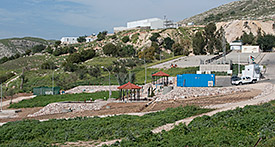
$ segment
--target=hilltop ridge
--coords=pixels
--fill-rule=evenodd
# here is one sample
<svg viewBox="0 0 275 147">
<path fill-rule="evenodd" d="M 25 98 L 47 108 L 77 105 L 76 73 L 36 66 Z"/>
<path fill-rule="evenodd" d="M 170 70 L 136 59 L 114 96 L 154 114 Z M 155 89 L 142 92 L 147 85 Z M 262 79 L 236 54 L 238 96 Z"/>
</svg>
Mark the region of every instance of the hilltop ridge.
<svg viewBox="0 0 275 147">
<path fill-rule="evenodd" d="M 239 0 L 241 1 L 236 1 L 211 9 L 210 10 L 191 17 L 183 20 L 178 23 L 182 24 L 186 24 L 190 22 L 194 22 L 196 24 L 206 24 L 210 22 L 218 22 L 236 20 L 274 20 L 275 18 L 275 0 Z"/>
</svg>

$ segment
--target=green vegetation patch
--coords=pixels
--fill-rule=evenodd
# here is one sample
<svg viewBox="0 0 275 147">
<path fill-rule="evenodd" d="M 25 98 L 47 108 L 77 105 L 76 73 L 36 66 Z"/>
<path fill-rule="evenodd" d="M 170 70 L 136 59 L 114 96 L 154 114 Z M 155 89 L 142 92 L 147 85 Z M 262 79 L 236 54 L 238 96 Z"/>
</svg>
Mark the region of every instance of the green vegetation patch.
<svg viewBox="0 0 275 147">
<path fill-rule="evenodd" d="M 93 99 L 93 100 L 107 98 L 109 97 L 109 91 L 102 91 L 104 92 L 89 93 L 73 94 L 55 95 L 38 96 L 34 98 L 30 99 L 23 100 L 17 103 L 12 104 L 8 107 L 11 108 L 26 108 L 39 107 L 43 107 L 51 103 L 57 102 L 72 101 L 83 101 Z M 119 98 L 119 92 L 117 91 L 113 91 L 112 93 L 112 97 L 115 98 Z"/>
<path fill-rule="evenodd" d="M 152 113 L 140 117 L 138 116 L 131 116 L 125 115 L 102 118 L 97 117 L 91 118 L 77 118 L 66 120 L 65 119 L 59 120 L 52 120 L 44 122 L 40 122 L 36 120 L 28 120 L 24 121 L 12 122 L 6 124 L 0 127 L 0 138 L 1 146 L 7 146 L 13 144 L 15 140 L 19 145 L 26 146 L 22 143 L 36 144 L 40 143 L 46 145 L 57 143 L 72 142 L 76 142 L 80 140 L 86 141 L 91 140 L 103 140 L 101 141 L 123 138 L 133 139 L 137 136 L 149 131 L 154 128 L 161 126 L 165 124 L 174 122 L 181 119 L 207 112 L 212 111 L 209 109 L 202 109 L 198 107 L 192 106 L 185 106 L 187 107 L 170 108 L 160 112 Z"/>
<path fill-rule="evenodd" d="M 147 132 L 137 137 L 126 139 L 119 143 L 112 145 L 115 146 L 175 146 L 179 145 L 183 146 L 240 146 L 248 146 L 246 147 L 254 146 L 259 139 L 262 139 L 258 146 L 275 146 L 275 119 L 274 115 L 275 107 L 270 104 L 271 103 L 267 103 L 259 106 L 247 106 L 243 108 L 238 108 L 234 110 L 231 110 L 218 113 L 212 116 L 205 116 L 196 118 L 187 126 L 182 124 L 167 132 L 163 131 L 162 133 L 154 134 Z"/>
</svg>

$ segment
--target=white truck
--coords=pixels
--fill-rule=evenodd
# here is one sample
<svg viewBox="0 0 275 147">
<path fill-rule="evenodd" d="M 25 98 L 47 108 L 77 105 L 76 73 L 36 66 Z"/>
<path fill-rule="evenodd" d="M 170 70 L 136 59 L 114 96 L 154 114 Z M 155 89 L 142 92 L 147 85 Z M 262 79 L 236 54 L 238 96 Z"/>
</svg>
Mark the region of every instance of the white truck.
<svg viewBox="0 0 275 147">
<path fill-rule="evenodd" d="M 262 69 L 263 71 L 263 66 L 261 66 L 257 64 L 250 64 L 245 66 L 245 70 L 242 71 L 242 76 L 240 77 L 236 77 L 231 79 L 231 84 L 234 85 L 239 85 L 251 83 L 255 83 L 260 80 L 261 74 Z"/>
</svg>

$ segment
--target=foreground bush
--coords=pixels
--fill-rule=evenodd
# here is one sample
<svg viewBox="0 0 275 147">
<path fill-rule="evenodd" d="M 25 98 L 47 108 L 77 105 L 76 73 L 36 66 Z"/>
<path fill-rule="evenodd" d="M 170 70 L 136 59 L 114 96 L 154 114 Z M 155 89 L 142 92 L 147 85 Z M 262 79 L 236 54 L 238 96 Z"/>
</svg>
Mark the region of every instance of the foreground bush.
<svg viewBox="0 0 275 147">
<path fill-rule="evenodd" d="M 233 110 L 222 112 L 216 114 L 211 117 L 207 116 L 200 117 L 195 119 L 187 126 L 182 124 L 176 127 L 170 131 L 157 134 L 153 134 L 149 132 L 142 134 L 138 137 L 130 138 L 124 140 L 120 143 L 117 143 L 111 146 L 172 146 L 212 146 L 246 146 L 250 147 L 255 145 L 258 140 L 261 139 L 259 146 L 275 146 L 275 108 L 272 104 L 268 103 L 263 105 L 257 106 L 247 106 L 244 108 L 238 108 Z"/>
<path fill-rule="evenodd" d="M 27 143 L 31 144 L 46 143 L 49 145 L 54 143 L 75 142 L 81 140 L 85 141 L 92 140 L 102 140 L 102 141 L 115 139 L 124 138 L 132 139 L 149 131 L 152 129 L 165 124 L 174 122 L 178 120 L 192 116 L 210 111 L 210 109 L 203 109 L 193 106 L 187 106 L 185 107 L 173 108 L 163 111 L 144 115 L 140 117 L 138 116 L 131 116 L 125 115 L 102 118 L 97 117 L 93 118 L 78 118 L 66 120 L 65 119 L 59 120 L 52 120 L 44 122 L 40 122 L 37 120 L 28 120 L 24 121 L 12 122 L 6 124 L 0 127 L 0 146 L 6 146 L 14 144 L 14 140 L 19 144 Z"/>
</svg>

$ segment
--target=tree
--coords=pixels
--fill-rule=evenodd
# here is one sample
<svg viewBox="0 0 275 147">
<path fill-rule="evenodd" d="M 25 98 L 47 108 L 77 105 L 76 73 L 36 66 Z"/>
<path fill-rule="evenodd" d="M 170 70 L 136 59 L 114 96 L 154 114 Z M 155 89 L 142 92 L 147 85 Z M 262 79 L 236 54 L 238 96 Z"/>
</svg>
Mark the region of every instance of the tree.
<svg viewBox="0 0 275 147">
<path fill-rule="evenodd" d="M 89 69 L 88 70 L 89 75 L 94 77 L 97 78 L 101 75 L 101 71 L 99 67 L 97 66 L 95 67 L 93 67 Z"/>
<path fill-rule="evenodd" d="M 121 46 L 117 46 L 118 49 L 117 56 L 122 57 L 130 57 L 133 56 L 131 57 L 135 56 L 136 51 L 135 50 L 133 46 L 132 45 L 128 45 L 124 46 L 125 45 Z"/>
<path fill-rule="evenodd" d="M 257 40 L 257 42 L 259 46 L 260 46 L 263 51 L 272 51 L 272 48 L 275 47 L 275 36 L 270 34 L 266 34 L 268 35 L 260 36 Z"/>
<path fill-rule="evenodd" d="M 247 44 L 251 45 L 253 42 L 255 38 L 253 34 L 252 33 L 251 31 L 248 35 L 245 31 L 244 33 L 241 37 L 242 42 L 243 44 Z"/>
<path fill-rule="evenodd" d="M 33 49 L 31 49 L 33 53 L 38 53 L 43 51 L 43 50 L 47 47 L 41 44 L 40 45 L 36 45 L 33 47 L 31 48 Z"/>
<path fill-rule="evenodd" d="M 158 42 L 157 38 L 161 36 L 160 35 L 159 33 L 152 33 L 152 35 L 149 39 L 153 42 Z"/>
<path fill-rule="evenodd" d="M 173 41 L 170 37 L 166 37 L 164 40 L 164 48 L 167 49 L 171 49 L 174 43 L 175 43 L 174 40 Z"/>
<path fill-rule="evenodd" d="M 45 49 L 45 53 L 46 51 L 47 53 L 52 54 L 53 53 L 53 49 L 49 46 Z"/>
<path fill-rule="evenodd" d="M 205 37 L 203 37 L 201 32 L 197 32 L 195 35 L 195 37 L 193 37 L 193 53 L 196 55 L 206 54 L 205 50 L 204 50 L 206 43 L 205 39 L 203 38 Z"/>
<path fill-rule="evenodd" d="M 29 56 L 30 56 L 31 52 L 30 48 L 29 50 L 28 48 L 25 52 L 26 55 Z"/>
<path fill-rule="evenodd" d="M 155 49 L 154 47 L 150 47 L 145 49 L 144 50 L 139 52 L 138 54 L 139 58 L 143 58 L 142 59 L 144 58 L 148 60 L 153 60 L 154 59 Z"/>
<path fill-rule="evenodd" d="M 97 41 L 99 41 L 104 40 L 108 32 L 106 31 L 102 31 L 104 32 L 99 32 L 97 36 Z"/>
<path fill-rule="evenodd" d="M 213 23 L 208 23 L 210 24 L 206 25 L 205 29 L 203 30 L 205 30 L 206 44 L 207 51 L 211 54 L 213 54 L 216 41 L 217 41 L 215 37 L 216 25 Z"/>
<path fill-rule="evenodd" d="M 61 41 L 59 39 L 57 42 L 56 40 L 54 46 L 57 48 L 61 43 Z"/>
<path fill-rule="evenodd" d="M 8 57 L 4 57 L 0 59 L 0 64 L 4 63 L 10 60 L 9 59 Z"/>
<path fill-rule="evenodd" d="M 185 55 L 188 56 L 189 55 L 189 51 L 188 50 L 184 48 L 184 46 L 179 43 L 175 43 L 174 45 L 173 43 L 172 50 L 175 56 L 181 55 Z"/>
<path fill-rule="evenodd" d="M 79 79 L 83 80 L 85 77 L 85 76 L 87 73 L 88 72 L 86 67 L 84 66 L 78 66 L 77 71 L 76 69 L 77 76 L 78 74 Z"/>
<path fill-rule="evenodd" d="M 77 39 L 78 42 L 81 43 L 86 42 L 86 36 L 79 36 Z"/>
<path fill-rule="evenodd" d="M 15 94 L 14 89 L 10 88 L 12 89 L 10 89 L 6 91 L 6 95 L 10 97 L 10 104 L 12 104 L 13 96 Z"/>
<path fill-rule="evenodd" d="M 83 62 L 88 60 L 91 59 L 96 55 L 94 50 L 92 49 L 87 49 L 89 50 L 84 50 L 80 53 L 81 57 L 81 61 Z"/>
<path fill-rule="evenodd" d="M 125 43 L 129 42 L 130 40 L 129 36 L 125 36 L 122 38 L 122 42 Z"/>
<path fill-rule="evenodd" d="M 74 53 L 68 56 L 66 61 L 72 63 L 78 63 L 82 62 L 81 57 L 82 56 L 78 53 Z"/>
<path fill-rule="evenodd" d="M 70 53 L 71 54 L 76 52 L 77 50 L 72 46 L 68 46 L 70 47 L 66 47 L 66 53 Z"/>
<path fill-rule="evenodd" d="M 111 56 L 109 55 L 116 56 L 117 54 L 117 48 L 114 44 L 110 43 L 109 43 L 104 46 L 103 47 L 103 53 L 106 55 Z"/>
<path fill-rule="evenodd" d="M 77 70 L 78 69 L 77 65 L 73 64 L 75 63 L 68 62 L 64 62 L 62 65 L 62 66 L 64 69 L 64 71 L 73 72 Z"/>
</svg>

